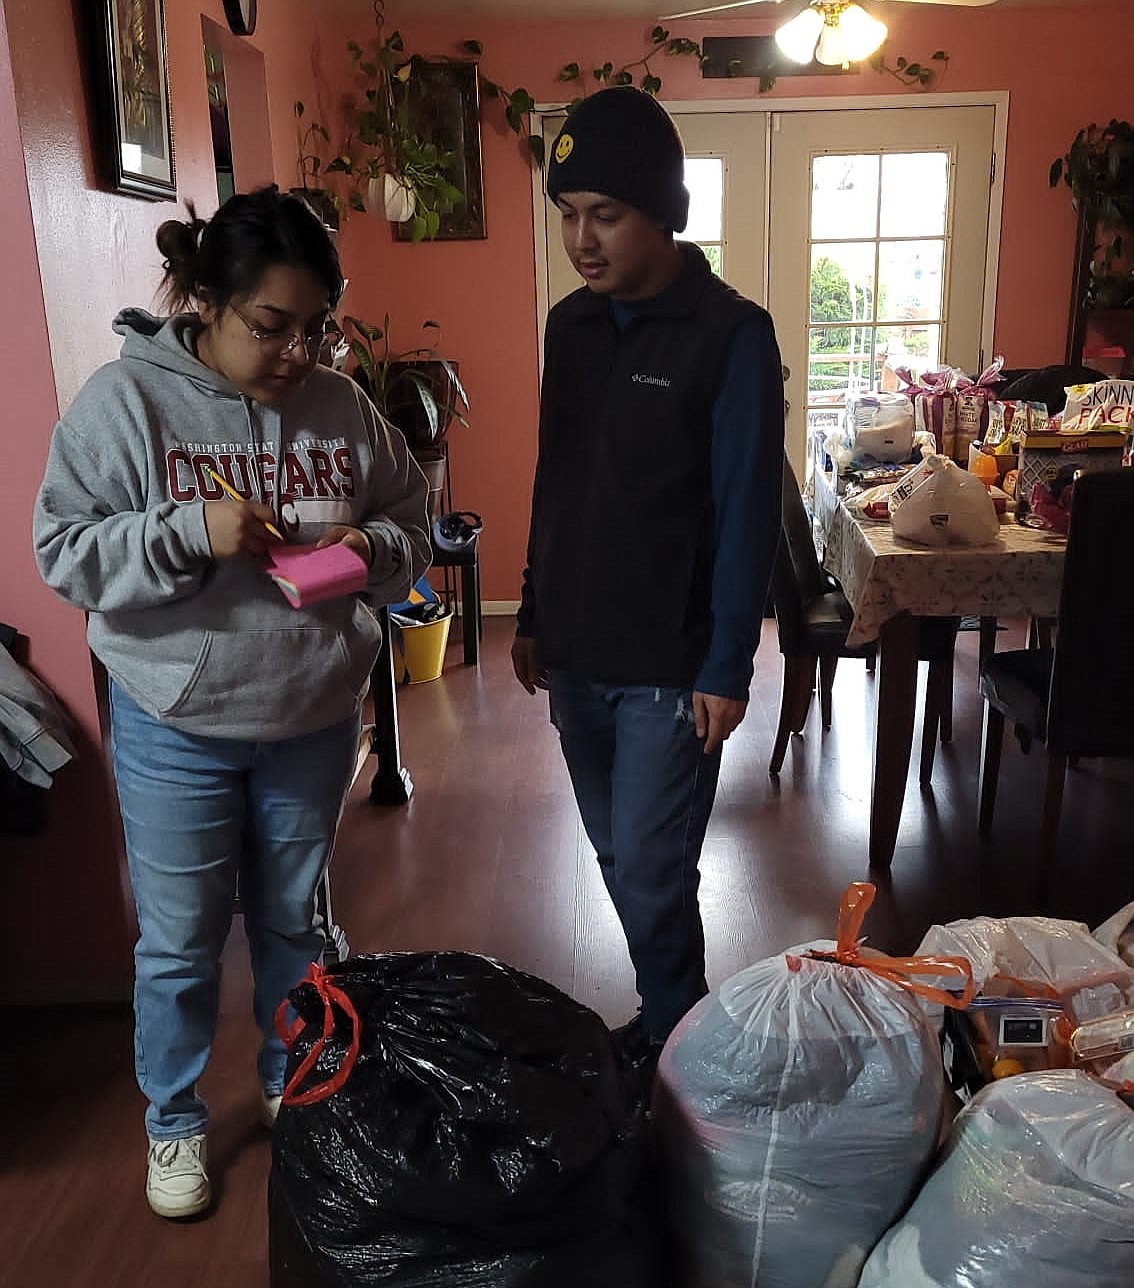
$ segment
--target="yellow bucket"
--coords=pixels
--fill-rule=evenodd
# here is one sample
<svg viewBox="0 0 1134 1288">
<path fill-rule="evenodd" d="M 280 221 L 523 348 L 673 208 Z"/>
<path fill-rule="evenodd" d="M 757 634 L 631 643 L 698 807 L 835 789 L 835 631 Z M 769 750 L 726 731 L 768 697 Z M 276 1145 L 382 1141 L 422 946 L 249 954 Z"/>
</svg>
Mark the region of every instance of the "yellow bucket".
<svg viewBox="0 0 1134 1288">
<path fill-rule="evenodd" d="M 418 623 L 400 622 L 396 624 L 393 645 L 395 676 L 398 683 L 418 684 L 441 678 L 452 615 L 450 611 L 431 622 Z"/>
</svg>

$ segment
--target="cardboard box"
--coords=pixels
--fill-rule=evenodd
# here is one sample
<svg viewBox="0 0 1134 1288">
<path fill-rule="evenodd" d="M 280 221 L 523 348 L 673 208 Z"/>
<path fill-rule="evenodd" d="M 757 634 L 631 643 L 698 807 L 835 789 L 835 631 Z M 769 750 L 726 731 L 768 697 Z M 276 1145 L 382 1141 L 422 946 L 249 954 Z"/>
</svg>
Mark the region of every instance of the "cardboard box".
<svg viewBox="0 0 1134 1288">
<path fill-rule="evenodd" d="M 1105 431 L 1071 435 L 1050 432 L 1028 433 L 1020 448 L 1017 499 L 1026 502 L 1037 482 L 1049 486 L 1060 470 L 1066 467 L 1085 470 L 1115 469 L 1122 466 L 1126 437 L 1125 433 Z"/>
</svg>

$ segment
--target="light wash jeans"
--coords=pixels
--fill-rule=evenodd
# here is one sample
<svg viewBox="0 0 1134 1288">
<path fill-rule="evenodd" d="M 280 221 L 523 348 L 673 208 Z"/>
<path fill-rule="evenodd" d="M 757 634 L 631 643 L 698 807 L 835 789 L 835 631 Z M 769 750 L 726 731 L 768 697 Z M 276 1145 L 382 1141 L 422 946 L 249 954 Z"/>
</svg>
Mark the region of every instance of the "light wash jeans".
<svg viewBox="0 0 1134 1288">
<path fill-rule="evenodd" d="M 316 891 L 329 857 L 358 748 L 359 716 L 315 733 L 274 743 L 217 739 L 178 732 L 142 711 L 121 686 L 111 684 L 112 753 L 140 934 L 135 950 L 135 1054 L 137 1081 L 148 1102 L 145 1127 L 153 1140 L 177 1139 L 205 1131 L 209 1111 L 195 1089 L 210 1055 L 218 1017 L 221 954 L 231 923 L 238 883 L 254 979 L 253 1012 L 263 1037 L 258 1059 L 258 1076 L 266 1094 L 278 1094 L 283 1088 L 286 1052 L 272 1024 L 277 1006 L 324 950 L 324 929 L 316 908 Z"/>
<path fill-rule="evenodd" d="M 704 934 L 698 903 L 699 858 L 716 791 L 722 751 L 706 756 L 693 724 L 691 691 L 653 686 L 603 686 L 560 670 L 550 673 L 551 707 L 585 830 L 596 851 L 602 875 L 623 927 L 642 1003 L 642 1023 L 651 1041 L 662 1042 L 685 1012 L 706 993 Z"/>
</svg>

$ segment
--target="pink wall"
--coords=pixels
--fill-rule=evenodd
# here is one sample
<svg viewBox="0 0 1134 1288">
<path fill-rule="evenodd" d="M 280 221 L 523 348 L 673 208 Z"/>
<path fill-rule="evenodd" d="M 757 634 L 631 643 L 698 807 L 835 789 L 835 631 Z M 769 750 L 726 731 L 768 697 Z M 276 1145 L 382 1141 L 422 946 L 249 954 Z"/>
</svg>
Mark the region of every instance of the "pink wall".
<svg viewBox="0 0 1134 1288">
<path fill-rule="evenodd" d="M 487 105 L 483 133 L 488 240 L 416 246 L 394 243 L 387 228 L 367 216 L 350 221 L 343 247 L 353 281 L 349 309 L 379 322 L 388 309 L 398 345 L 414 343 L 416 321 L 428 316 L 443 322 L 443 349 L 460 360 L 473 403 L 472 427 L 450 432 L 456 504 L 482 511 L 488 521 L 482 544 L 484 598 L 494 600 L 516 599 L 523 554 L 537 415 L 537 354 L 530 174 L 496 104 Z M 1011 93 L 1004 213 L 1004 239 L 997 304 L 996 347 L 1013 367 L 1062 361 L 1070 282 L 1074 221 L 1067 195 L 1047 190 L 1047 169 L 1084 123 L 1134 114 L 1127 55 L 1134 41 L 1134 5 L 1113 4 L 972 10 L 887 5 L 891 55 L 923 60 L 942 47 L 952 55 L 946 75 L 935 88 L 944 92 L 1007 90 Z M 427 23 L 414 20 L 412 0 L 390 5 L 388 28 L 400 25 L 409 51 L 451 55 L 462 38 L 482 40 L 484 74 L 508 86 L 524 85 L 542 102 L 564 101 L 554 73 L 567 60 L 588 66 L 637 57 L 644 47 L 645 21 L 504 23 L 457 19 Z M 760 99 L 754 80 L 703 81 L 690 60 L 661 57 L 662 99 Z M 893 78 L 867 70 L 852 76 L 782 78 L 770 97 L 774 98 L 907 93 Z M 770 32 L 772 19 L 673 23 L 671 32 L 692 37 Z M 367 39 L 366 12 L 352 28 L 356 39 Z M 322 53 L 335 55 L 325 68 L 342 64 L 330 36 Z"/>
<path fill-rule="evenodd" d="M 60 775 L 51 792 L 52 827 L 44 837 L 5 844 L 0 997 L 103 996 L 123 991 L 130 978 L 131 916 L 122 878 L 115 813 L 103 758 L 96 695 L 82 615 L 45 590 L 35 569 L 29 542 L 30 521 L 54 419 L 94 368 L 118 353 L 109 322 L 122 305 L 152 305 L 161 269 L 153 233 L 180 208 L 101 191 L 95 176 L 88 69 L 93 61 L 78 23 L 87 6 L 67 0 L 0 0 L 0 156 L 6 181 L 0 188 L 0 274 L 6 293 L 0 363 L 6 472 L 0 516 L 0 539 L 5 552 L 1 614 L 31 639 L 31 662 L 74 712 L 83 744 L 81 757 Z M 216 206 L 202 46 L 202 15 L 224 24 L 222 0 L 188 4 L 167 2 L 169 66 L 180 198 L 192 197 L 204 214 Z M 304 0 L 276 0 L 263 10 L 253 45 L 263 52 L 270 96 L 272 149 L 281 183 L 291 186 L 293 161 L 291 102 L 313 91 L 310 52 L 316 16 Z M 258 178 L 271 177 L 271 160 L 264 159 Z"/>
</svg>

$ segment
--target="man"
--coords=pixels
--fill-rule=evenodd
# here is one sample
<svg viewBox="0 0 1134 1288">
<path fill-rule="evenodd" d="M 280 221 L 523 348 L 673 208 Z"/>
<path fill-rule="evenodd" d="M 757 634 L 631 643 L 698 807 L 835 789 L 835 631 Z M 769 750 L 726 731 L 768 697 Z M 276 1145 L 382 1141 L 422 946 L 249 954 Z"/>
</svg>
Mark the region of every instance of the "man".
<svg viewBox="0 0 1134 1288">
<path fill-rule="evenodd" d="M 622 1032 L 627 1048 L 649 1075 L 665 1038 L 688 1008 L 706 993 L 704 935 L 697 900 L 699 857 L 715 793 L 723 743 L 743 719 L 780 523 L 784 407 L 781 365 L 770 316 L 715 277 L 699 247 L 675 242 L 689 215 L 683 149 L 673 121 L 651 96 L 630 86 L 596 92 L 571 113 L 551 150 L 546 189 L 561 211 L 563 245 L 586 284 L 551 310 L 547 324 L 537 467 L 528 555 L 512 661 L 518 680 L 529 693 L 546 688 L 580 812 L 626 936 L 642 1006 Z"/>
</svg>

